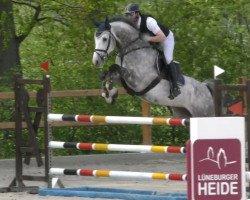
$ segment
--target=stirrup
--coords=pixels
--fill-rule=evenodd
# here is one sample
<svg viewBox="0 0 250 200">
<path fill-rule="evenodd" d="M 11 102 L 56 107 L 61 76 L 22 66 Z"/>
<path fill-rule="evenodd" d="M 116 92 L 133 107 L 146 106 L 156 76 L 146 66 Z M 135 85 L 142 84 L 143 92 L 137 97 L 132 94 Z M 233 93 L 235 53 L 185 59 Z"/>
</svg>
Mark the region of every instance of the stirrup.
<svg viewBox="0 0 250 200">
<path fill-rule="evenodd" d="M 170 90 L 170 95 L 167 97 L 172 100 L 173 99 L 179 95 L 180 93 L 181 95 L 181 92 L 179 88 L 180 87 L 175 87 Z"/>
</svg>

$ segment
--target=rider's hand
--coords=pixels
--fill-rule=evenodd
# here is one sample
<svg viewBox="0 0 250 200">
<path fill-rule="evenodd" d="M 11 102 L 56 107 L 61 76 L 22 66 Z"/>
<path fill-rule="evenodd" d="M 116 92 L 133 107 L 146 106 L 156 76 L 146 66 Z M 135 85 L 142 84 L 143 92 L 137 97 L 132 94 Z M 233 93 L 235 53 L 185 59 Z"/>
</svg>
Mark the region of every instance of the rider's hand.
<svg viewBox="0 0 250 200">
<path fill-rule="evenodd" d="M 150 36 L 147 34 L 141 34 L 140 37 L 141 39 L 147 42 L 151 41 L 150 40 Z"/>
</svg>

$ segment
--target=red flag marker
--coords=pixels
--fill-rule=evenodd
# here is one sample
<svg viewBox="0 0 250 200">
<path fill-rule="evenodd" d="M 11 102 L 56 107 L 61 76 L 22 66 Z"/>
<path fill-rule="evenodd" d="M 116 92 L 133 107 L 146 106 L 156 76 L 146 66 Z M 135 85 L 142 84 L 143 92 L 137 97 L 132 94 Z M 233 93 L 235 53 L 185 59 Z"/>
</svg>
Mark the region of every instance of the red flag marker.
<svg viewBox="0 0 250 200">
<path fill-rule="evenodd" d="M 41 69 L 42 67 L 47 73 L 49 70 L 49 63 L 50 62 L 46 61 L 40 64 Z"/>
<path fill-rule="evenodd" d="M 243 116 L 243 102 L 241 101 L 237 103 L 232 105 L 232 106 L 229 107 L 229 111 L 234 112 L 232 113 L 236 114 L 240 116 Z"/>
</svg>

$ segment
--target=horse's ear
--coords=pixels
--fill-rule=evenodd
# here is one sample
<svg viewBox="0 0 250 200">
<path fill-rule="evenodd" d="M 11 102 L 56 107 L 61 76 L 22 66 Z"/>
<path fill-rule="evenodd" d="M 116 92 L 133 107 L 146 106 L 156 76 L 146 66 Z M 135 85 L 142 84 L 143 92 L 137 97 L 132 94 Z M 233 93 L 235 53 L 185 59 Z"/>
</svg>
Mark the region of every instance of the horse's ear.
<svg viewBox="0 0 250 200">
<path fill-rule="evenodd" d="M 111 29 L 111 25 L 110 25 L 108 17 L 106 17 L 105 24 L 105 28 L 106 30 L 110 30 Z"/>
</svg>

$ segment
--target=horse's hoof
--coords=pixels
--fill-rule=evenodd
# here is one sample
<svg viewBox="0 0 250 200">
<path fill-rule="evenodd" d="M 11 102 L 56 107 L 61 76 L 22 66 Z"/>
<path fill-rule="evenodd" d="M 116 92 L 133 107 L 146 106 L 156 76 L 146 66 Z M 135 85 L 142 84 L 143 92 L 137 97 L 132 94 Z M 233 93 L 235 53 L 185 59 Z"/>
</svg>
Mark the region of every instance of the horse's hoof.
<svg viewBox="0 0 250 200">
<path fill-rule="evenodd" d="M 105 99 L 108 104 L 112 104 L 113 100 L 113 98 L 105 98 Z"/>
<path fill-rule="evenodd" d="M 105 98 L 106 97 L 106 93 L 104 92 L 102 92 L 101 96 Z"/>
<path fill-rule="evenodd" d="M 113 97 L 118 95 L 118 90 L 115 88 L 113 88 L 113 89 L 109 91 L 110 96 L 112 96 Z"/>
</svg>

